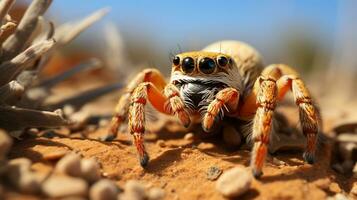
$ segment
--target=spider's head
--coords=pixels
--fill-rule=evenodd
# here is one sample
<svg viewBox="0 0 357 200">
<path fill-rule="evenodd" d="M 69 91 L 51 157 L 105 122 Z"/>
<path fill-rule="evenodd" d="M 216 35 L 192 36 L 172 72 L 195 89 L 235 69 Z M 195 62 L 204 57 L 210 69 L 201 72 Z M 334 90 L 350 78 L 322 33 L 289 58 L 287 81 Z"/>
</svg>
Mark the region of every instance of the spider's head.
<svg viewBox="0 0 357 200">
<path fill-rule="evenodd" d="M 240 91 L 242 80 L 237 67 L 233 59 L 228 55 L 222 53 L 201 51 L 195 51 L 193 52 L 187 52 L 176 55 L 172 60 L 172 64 L 171 83 L 175 84 L 180 90 L 181 94 L 185 101 L 193 105 L 191 107 L 199 108 L 206 104 L 207 99 L 213 98 L 216 93 L 221 89 L 227 87 L 233 87 Z"/>
</svg>

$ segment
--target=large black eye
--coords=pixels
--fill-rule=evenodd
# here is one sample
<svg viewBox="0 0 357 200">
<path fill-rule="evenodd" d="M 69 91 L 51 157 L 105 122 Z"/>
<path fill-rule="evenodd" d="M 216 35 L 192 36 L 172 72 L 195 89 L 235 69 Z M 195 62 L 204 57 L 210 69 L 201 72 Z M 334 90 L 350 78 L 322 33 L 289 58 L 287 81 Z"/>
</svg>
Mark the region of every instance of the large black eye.
<svg viewBox="0 0 357 200">
<path fill-rule="evenodd" d="M 205 58 L 201 59 L 199 63 L 199 67 L 200 71 L 206 74 L 208 74 L 212 73 L 215 69 L 216 65 L 213 59 L 209 58 Z"/>
<path fill-rule="evenodd" d="M 191 73 L 194 69 L 195 66 L 193 58 L 189 57 L 187 57 L 183 59 L 182 64 L 182 70 L 186 73 Z"/>
<path fill-rule="evenodd" d="M 223 67 L 227 66 L 228 62 L 229 62 L 227 58 L 224 56 L 219 56 L 217 59 L 217 64 L 218 62 L 219 66 Z"/>
<path fill-rule="evenodd" d="M 180 58 L 177 56 L 175 56 L 172 61 L 175 66 L 178 66 L 180 63 Z"/>
</svg>

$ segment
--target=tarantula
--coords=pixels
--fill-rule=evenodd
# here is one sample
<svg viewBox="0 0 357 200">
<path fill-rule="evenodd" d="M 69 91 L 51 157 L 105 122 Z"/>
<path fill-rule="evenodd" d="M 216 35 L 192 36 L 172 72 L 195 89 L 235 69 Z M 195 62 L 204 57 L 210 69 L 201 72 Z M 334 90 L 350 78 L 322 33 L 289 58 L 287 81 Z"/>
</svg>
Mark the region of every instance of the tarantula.
<svg viewBox="0 0 357 200">
<path fill-rule="evenodd" d="M 242 121 L 242 127 L 251 124 L 249 128 L 245 128 L 241 134 L 249 137 L 253 144 L 252 151 L 251 166 L 254 177 L 262 176 L 262 169 L 266 156 L 269 143 L 271 137 L 273 115 L 277 103 L 282 100 L 287 92 L 291 90 L 299 110 L 299 115 L 302 129 L 307 141 L 306 149 L 303 155 L 304 160 L 310 164 L 314 162 L 319 124 L 318 120 L 319 112 L 313 103 L 311 96 L 303 81 L 299 77 L 298 73 L 289 66 L 282 64 L 273 64 L 264 68 L 259 54 L 255 49 L 244 43 L 237 41 L 220 41 L 212 44 L 200 51 L 187 52 L 176 55 L 172 60 L 172 71 L 169 83 L 166 82 L 164 77 L 157 69 L 145 69 L 130 82 L 115 109 L 115 114 L 112 119 L 108 138 L 115 138 L 120 124 L 125 121 L 128 115 L 130 132 L 139 155 L 140 164 L 144 167 L 148 164 L 149 158 L 145 149 L 143 136 L 145 131 L 145 105 L 149 102 L 157 111 L 170 115 L 175 115 L 186 128 L 193 123 L 201 123 L 203 130 L 208 133 L 216 130 L 224 116 L 237 120 L 238 126 Z"/>
</svg>

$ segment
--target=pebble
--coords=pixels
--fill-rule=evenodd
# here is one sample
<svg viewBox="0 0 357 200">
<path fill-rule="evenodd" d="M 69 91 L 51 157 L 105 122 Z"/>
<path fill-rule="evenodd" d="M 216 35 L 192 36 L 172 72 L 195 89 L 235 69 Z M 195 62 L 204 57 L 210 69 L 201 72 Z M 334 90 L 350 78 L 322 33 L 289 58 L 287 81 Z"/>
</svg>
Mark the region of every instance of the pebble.
<svg viewBox="0 0 357 200">
<path fill-rule="evenodd" d="M 65 156 L 69 151 L 68 149 L 62 148 L 63 149 L 59 149 L 57 150 L 43 155 L 43 159 L 51 161 L 52 160 L 57 160 Z"/>
<path fill-rule="evenodd" d="M 57 198 L 73 196 L 84 196 L 87 194 L 88 190 L 88 186 L 86 182 L 84 180 L 77 178 L 66 176 L 56 176 L 54 175 L 50 177 L 43 183 L 42 188 L 42 192 L 49 197 L 53 198 Z"/>
<path fill-rule="evenodd" d="M 8 163 L 7 169 L 6 176 L 10 183 L 20 191 L 22 192 L 29 193 L 35 193 L 39 192 L 40 188 L 42 182 L 46 176 L 43 174 L 36 173 L 31 171 L 30 166 L 31 168 L 31 162 L 29 159 L 25 158 L 19 158 L 11 160 Z"/>
<path fill-rule="evenodd" d="M 130 180 L 125 184 L 124 189 L 124 193 L 121 194 L 119 199 L 122 200 L 145 200 L 146 198 L 146 194 L 145 187 L 143 184 L 136 180 Z"/>
<path fill-rule="evenodd" d="M 148 193 L 147 195 L 148 199 L 149 200 L 159 200 L 163 199 L 165 195 L 165 191 L 163 189 L 159 188 L 151 188 Z"/>
<path fill-rule="evenodd" d="M 196 147 L 200 150 L 206 150 L 213 149 L 215 147 L 214 144 L 205 142 L 202 142 Z"/>
<path fill-rule="evenodd" d="M 334 193 L 340 193 L 342 191 L 338 184 L 336 183 L 331 183 L 329 186 L 329 190 Z"/>
<path fill-rule="evenodd" d="M 158 146 L 161 147 L 166 147 L 165 141 L 161 140 L 158 140 L 157 143 Z"/>
<path fill-rule="evenodd" d="M 100 127 L 104 127 L 108 125 L 110 122 L 108 119 L 100 119 L 98 124 Z"/>
<path fill-rule="evenodd" d="M 188 133 L 186 134 L 185 134 L 184 138 L 185 140 L 189 140 L 190 141 L 194 139 L 194 134 L 192 133 Z"/>
<path fill-rule="evenodd" d="M 1 130 L 0 131 L 0 159 L 4 159 L 10 149 L 10 148 L 12 145 L 12 141 L 11 139 L 5 131 Z"/>
<path fill-rule="evenodd" d="M 206 173 L 206 178 L 209 180 L 213 181 L 217 179 L 222 173 L 222 171 L 219 167 L 213 166 L 211 166 Z"/>
<path fill-rule="evenodd" d="M 90 191 L 89 196 L 91 200 L 116 200 L 118 192 L 118 190 L 114 182 L 111 181 L 107 179 L 102 179 L 94 184 L 91 188 Z"/>
<path fill-rule="evenodd" d="M 248 191 L 251 185 L 253 179 L 251 173 L 247 169 L 240 167 L 235 167 L 223 173 L 216 183 L 216 188 L 223 196 L 231 198 L 233 197 L 237 197 L 243 194 Z"/>
<path fill-rule="evenodd" d="M 82 159 L 81 162 L 80 167 L 81 165 L 81 174 L 82 178 L 83 178 L 89 182 L 94 182 L 100 179 L 101 177 L 100 167 L 98 162 L 93 158 L 88 158 L 90 159 Z"/>
<path fill-rule="evenodd" d="M 55 168 L 56 171 L 62 173 L 72 176 L 80 176 L 81 174 L 81 158 L 78 154 L 74 153 L 70 153 L 65 156 L 60 160 L 58 162 Z"/>
</svg>

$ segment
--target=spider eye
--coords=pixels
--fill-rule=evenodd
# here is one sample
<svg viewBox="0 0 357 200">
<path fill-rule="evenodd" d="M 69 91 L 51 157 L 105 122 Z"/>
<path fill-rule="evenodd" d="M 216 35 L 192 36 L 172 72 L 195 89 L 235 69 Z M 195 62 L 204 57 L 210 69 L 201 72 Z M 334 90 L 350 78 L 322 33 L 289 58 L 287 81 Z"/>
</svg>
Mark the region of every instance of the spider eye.
<svg viewBox="0 0 357 200">
<path fill-rule="evenodd" d="M 227 65 L 229 61 L 225 56 L 219 56 L 217 59 L 217 64 L 218 62 L 219 66 L 223 67 L 227 66 Z"/>
<path fill-rule="evenodd" d="M 176 56 L 175 56 L 172 61 L 175 66 L 178 66 L 180 63 L 180 57 Z"/>
<path fill-rule="evenodd" d="M 195 66 L 193 58 L 189 57 L 187 57 L 183 59 L 181 69 L 182 67 L 182 71 L 186 73 L 191 73 L 194 69 Z"/>
<path fill-rule="evenodd" d="M 207 58 L 205 58 L 201 59 L 199 63 L 199 67 L 200 71 L 206 74 L 210 74 L 211 73 L 215 70 L 216 64 L 214 60 L 210 58 L 205 57 Z"/>
</svg>

